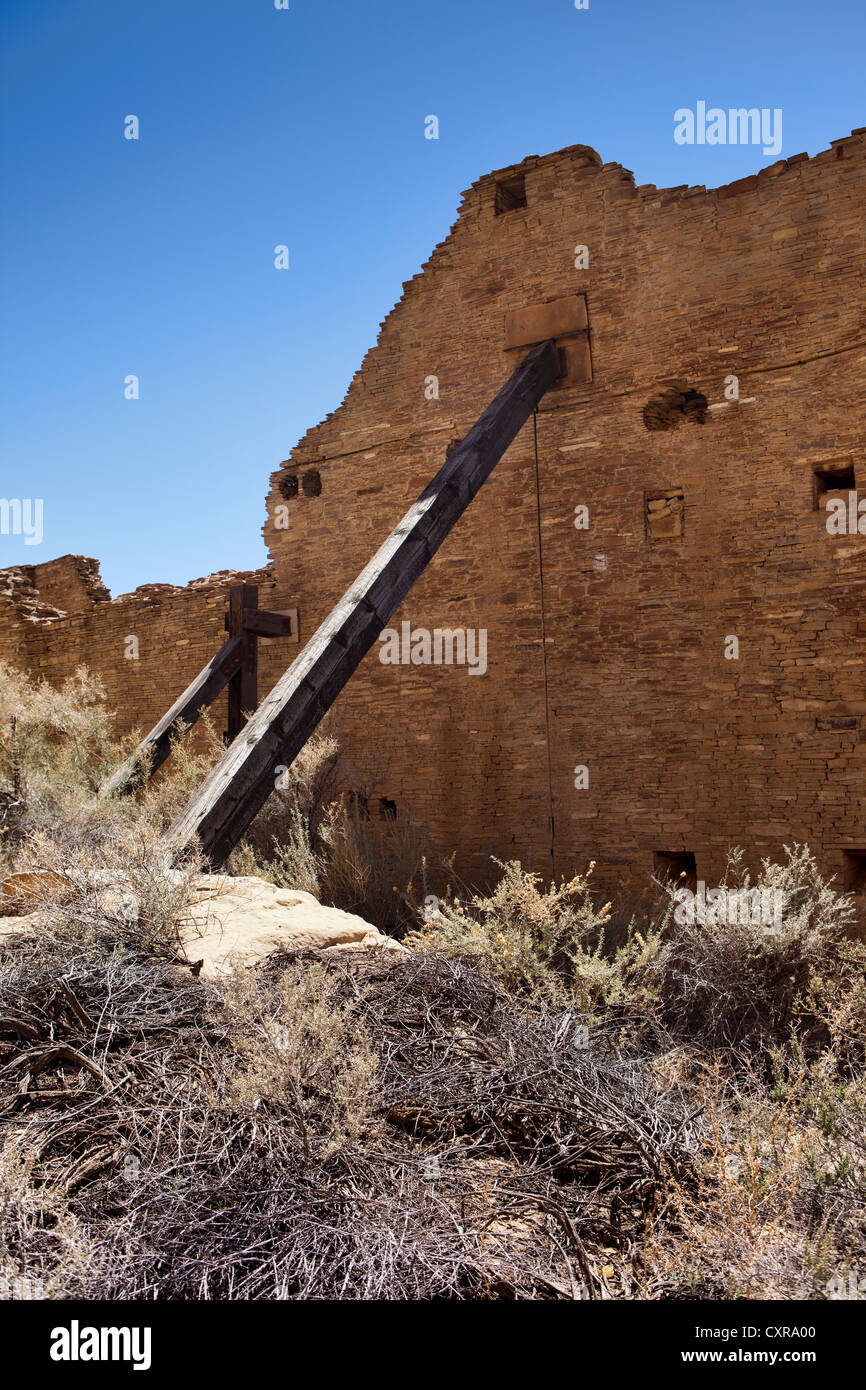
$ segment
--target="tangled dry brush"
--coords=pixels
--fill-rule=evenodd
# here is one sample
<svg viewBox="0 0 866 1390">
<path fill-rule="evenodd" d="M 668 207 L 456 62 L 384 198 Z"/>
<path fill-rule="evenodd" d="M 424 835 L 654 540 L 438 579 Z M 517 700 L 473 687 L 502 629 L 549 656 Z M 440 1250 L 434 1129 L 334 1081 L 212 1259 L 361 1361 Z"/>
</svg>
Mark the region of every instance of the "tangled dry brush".
<svg viewBox="0 0 866 1390">
<path fill-rule="evenodd" d="M 135 804 L 105 806 L 94 795 L 102 774 L 120 757 L 97 689 L 84 677 L 58 695 L 6 671 L 0 795 L 5 812 L 4 875 L 37 870 L 76 891 L 48 891 L 37 928 L 0 939 L 0 1292 L 9 1297 L 392 1299 L 829 1298 L 866 1290 L 863 1040 L 866 1036 L 863 947 L 852 936 L 852 905 L 821 880 L 805 848 L 763 867 L 757 884 L 781 894 L 773 930 L 749 921 L 677 921 L 670 885 L 628 921 L 593 896 L 591 873 L 548 889 L 516 864 L 503 865 L 490 893 L 462 894 L 418 827 L 370 825 L 362 792 L 340 783 L 337 744 L 329 737 L 314 745 L 240 853 L 238 864 L 364 912 L 404 935 L 406 950 L 281 955 L 215 983 L 194 976 L 179 940 L 188 879 L 161 866 L 157 834 L 215 747 L 177 748 L 173 771 Z M 750 888 L 740 857 L 733 855 L 726 884 Z M 118 880 L 134 890 L 135 913 L 127 912 Z"/>
</svg>

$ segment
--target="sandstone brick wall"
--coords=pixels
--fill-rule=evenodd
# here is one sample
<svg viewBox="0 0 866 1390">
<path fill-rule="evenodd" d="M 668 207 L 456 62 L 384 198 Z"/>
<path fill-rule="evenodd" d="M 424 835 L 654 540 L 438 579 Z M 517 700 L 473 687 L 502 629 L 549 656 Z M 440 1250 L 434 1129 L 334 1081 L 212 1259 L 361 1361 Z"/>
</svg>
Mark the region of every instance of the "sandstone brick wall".
<svg viewBox="0 0 866 1390">
<path fill-rule="evenodd" d="M 694 855 L 698 876 L 712 880 L 732 844 L 746 845 L 752 862 L 795 840 L 812 843 L 825 867 L 855 880 L 866 844 L 866 627 L 862 536 L 830 537 L 816 503 L 816 467 L 866 488 L 863 391 L 866 338 L 862 268 L 866 251 L 866 133 L 859 131 L 812 159 L 799 155 L 721 190 L 636 188 L 629 173 L 580 145 L 480 179 L 464 196 L 458 221 L 386 320 L 340 408 L 305 436 L 271 480 L 265 536 L 273 560 L 260 601 L 264 607 L 298 606 L 305 641 L 526 352 L 506 347 L 506 316 L 568 295 L 586 295 L 592 380 L 569 379 L 550 392 L 395 617 L 394 626 L 487 629 L 488 671 L 476 677 L 464 667 L 383 665 L 372 651 L 336 705 L 342 739 L 381 795 L 424 820 L 467 873 L 482 874 L 492 853 L 561 874 L 596 859 L 599 885 L 642 887 L 657 854 Z M 125 723 L 152 723 L 221 638 L 224 587 L 206 586 L 136 595 L 28 626 L 27 662 L 54 680 L 82 659 L 101 670 Z M 140 628 L 154 654 L 131 682 L 121 635 Z M 268 689 L 294 652 L 275 642 L 261 652 L 262 688 Z M 499 197 L 496 189 L 523 177 L 526 200 Z M 588 247 L 589 267 L 575 269 L 575 247 Z M 725 398 L 731 374 L 739 378 L 740 401 Z M 588 507 L 588 529 L 574 527 L 578 506 Z M 588 769 L 588 787 L 575 787 L 577 767 Z"/>
<path fill-rule="evenodd" d="M 258 583 L 263 602 L 275 584 L 266 570 L 249 573 L 223 572 L 181 587 L 164 584 L 147 585 L 112 601 L 94 573 L 71 563 L 84 557 L 67 557 L 34 568 L 47 594 L 72 599 L 72 610 L 64 613 L 33 600 L 36 591 L 16 583 L 13 598 L 5 595 L 6 609 L 0 610 L 0 656 L 57 685 L 81 665 L 98 675 L 105 685 L 109 707 L 116 712 L 117 730 L 124 734 L 136 729 L 146 732 L 226 640 L 223 622 L 231 583 Z M 93 582 L 86 605 L 72 575 L 89 573 Z M 212 706 L 216 729 L 225 728 L 225 695 Z M 16 614 L 17 623 L 6 623 L 7 608 Z M 131 638 L 137 639 L 137 657 L 132 656 Z M 0 585 L 6 579 L 16 571 L 0 572 Z"/>
<path fill-rule="evenodd" d="M 68 614 L 86 612 L 96 603 L 110 599 L 110 594 L 101 579 L 98 561 L 77 555 L 67 555 L 57 560 L 29 567 L 28 576 L 42 601 Z"/>
</svg>

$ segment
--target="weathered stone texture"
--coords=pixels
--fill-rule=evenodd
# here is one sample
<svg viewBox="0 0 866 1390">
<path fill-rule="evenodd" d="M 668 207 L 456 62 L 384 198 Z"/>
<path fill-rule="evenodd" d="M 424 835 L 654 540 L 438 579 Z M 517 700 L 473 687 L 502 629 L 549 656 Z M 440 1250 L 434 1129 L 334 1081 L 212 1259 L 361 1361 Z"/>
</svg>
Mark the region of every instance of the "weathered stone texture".
<svg viewBox="0 0 866 1390">
<path fill-rule="evenodd" d="M 0 657 L 30 671 L 33 676 L 58 684 L 79 666 L 86 666 L 104 681 L 110 710 L 116 711 L 118 732 L 147 731 L 225 641 L 224 618 L 231 583 L 257 583 L 263 596 L 271 593 L 276 585 L 267 570 L 237 574 L 230 570 L 195 581 L 187 587 L 158 584 L 142 586 L 133 593 L 110 600 L 100 581 L 94 582 L 88 603 L 64 612 L 40 602 L 44 591 L 76 602 L 82 596 L 77 585 L 67 583 L 73 568 L 66 563 L 82 557 L 67 557 L 34 568 L 45 587 L 37 592 L 18 569 L 0 572 Z M 212 707 L 216 728 L 221 731 L 226 722 L 225 694 Z M 131 637 L 137 639 L 137 658 L 132 655 Z"/>
<path fill-rule="evenodd" d="M 337 704 L 340 732 L 355 762 L 375 769 L 378 793 L 424 820 L 467 873 L 481 874 L 491 853 L 559 874 L 597 860 L 601 885 L 643 886 L 657 852 L 694 851 L 699 877 L 719 873 L 729 845 L 744 844 L 753 861 L 793 841 L 809 841 L 828 870 L 843 870 L 846 850 L 866 850 L 866 615 L 861 614 L 866 537 L 828 535 L 816 501 L 815 468 L 848 460 L 866 496 L 864 417 L 866 206 L 866 137 L 861 130 L 815 158 L 795 157 L 721 190 L 636 188 L 629 173 L 580 145 L 480 180 L 464 196 L 458 221 L 389 316 L 340 408 L 307 434 L 271 480 L 265 536 L 273 563 L 261 577 L 263 608 L 298 606 L 304 642 L 527 351 L 506 346 L 509 315 L 585 294 L 590 338 L 557 317 L 564 350 L 587 354 L 542 403 L 394 619 L 417 628 L 485 628 L 489 671 L 473 676 L 466 667 L 382 665 L 374 649 Z M 0 655 L 18 632 L 26 665 L 56 680 L 83 661 L 102 672 L 125 725 L 153 723 L 221 641 L 226 580 L 71 607 L 68 617 L 17 620 L 14 599 L 0 597 Z M 275 641 L 261 651 L 262 690 L 268 689 L 297 650 Z M 496 184 L 523 174 L 527 204 L 496 215 Z M 138 669 L 123 658 L 123 636 L 144 635 Z M 59 608 L 62 585 L 49 586 L 42 574 L 37 597 Z M 589 268 L 575 269 L 575 247 L 589 248 Z M 578 505 L 589 507 L 589 529 L 574 526 Z M 589 788 L 574 788 L 578 765 L 589 768 Z M 731 375 L 739 377 L 739 402 L 724 396 Z M 739 659 L 725 658 L 731 635 L 739 640 Z"/>
</svg>

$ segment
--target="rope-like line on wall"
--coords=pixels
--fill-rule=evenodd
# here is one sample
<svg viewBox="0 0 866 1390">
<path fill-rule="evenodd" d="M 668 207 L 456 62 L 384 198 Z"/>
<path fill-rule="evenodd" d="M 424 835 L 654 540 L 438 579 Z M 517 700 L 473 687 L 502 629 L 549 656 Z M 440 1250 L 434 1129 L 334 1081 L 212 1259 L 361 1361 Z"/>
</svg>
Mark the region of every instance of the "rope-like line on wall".
<svg viewBox="0 0 866 1390">
<path fill-rule="evenodd" d="M 556 867 L 555 854 L 555 829 L 553 809 L 549 688 L 546 641 L 546 620 L 540 501 L 540 481 L 538 447 L 538 413 L 537 407 L 533 414 L 534 457 L 535 467 L 537 540 L 542 649 L 542 662 L 545 716 L 549 828 L 550 842 L 551 873 L 554 880 Z"/>
</svg>

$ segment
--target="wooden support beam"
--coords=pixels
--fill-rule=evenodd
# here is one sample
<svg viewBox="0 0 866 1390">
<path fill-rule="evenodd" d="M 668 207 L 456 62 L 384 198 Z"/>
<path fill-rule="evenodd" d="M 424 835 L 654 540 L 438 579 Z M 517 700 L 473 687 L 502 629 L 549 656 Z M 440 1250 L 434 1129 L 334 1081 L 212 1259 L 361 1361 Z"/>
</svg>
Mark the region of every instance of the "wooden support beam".
<svg viewBox="0 0 866 1390">
<path fill-rule="evenodd" d="M 246 722 L 248 714 L 255 710 L 258 704 L 258 648 L 255 630 L 245 622 L 245 615 L 253 613 L 258 607 L 258 590 L 256 586 L 243 584 L 232 586 L 229 591 L 228 629 L 230 637 L 239 639 L 241 643 L 241 659 L 239 667 L 229 683 L 226 741 L 229 746 L 241 731 Z"/>
<path fill-rule="evenodd" d="M 145 778 L 145 768 L 149 777 L 169 756 L 173 736 L 177 734 L 181 724 L 188 727 L 195 723 L 202 711 L 213 702 L 241 665 L 242 645 L 240 637 L 231 637 L 208 664 L 204 667 L 122 767 L 101 785 L 99 796 L 105 797 L 134 790 Z"/>
<path fill-rule="evenodd" d="M 534 347 L 287 670 L 192 798 L 166 835 L 166 848 L 175 855 L 198 835 L 203 851 L 215 867 L 221 865 L 275 787 L 275 767 L 291 763 L 413 585 L 560 372 L 558 355 L 552 339 Z"/>
<path fill-rule="evenodd" d="M 299 641 L 298 620 L 298 609 L 282 612 L 253 609 L 243 609 L 243 630 L 253 632 L 260 636 L 271 637 L 289 637 Z"/>
</svg>

